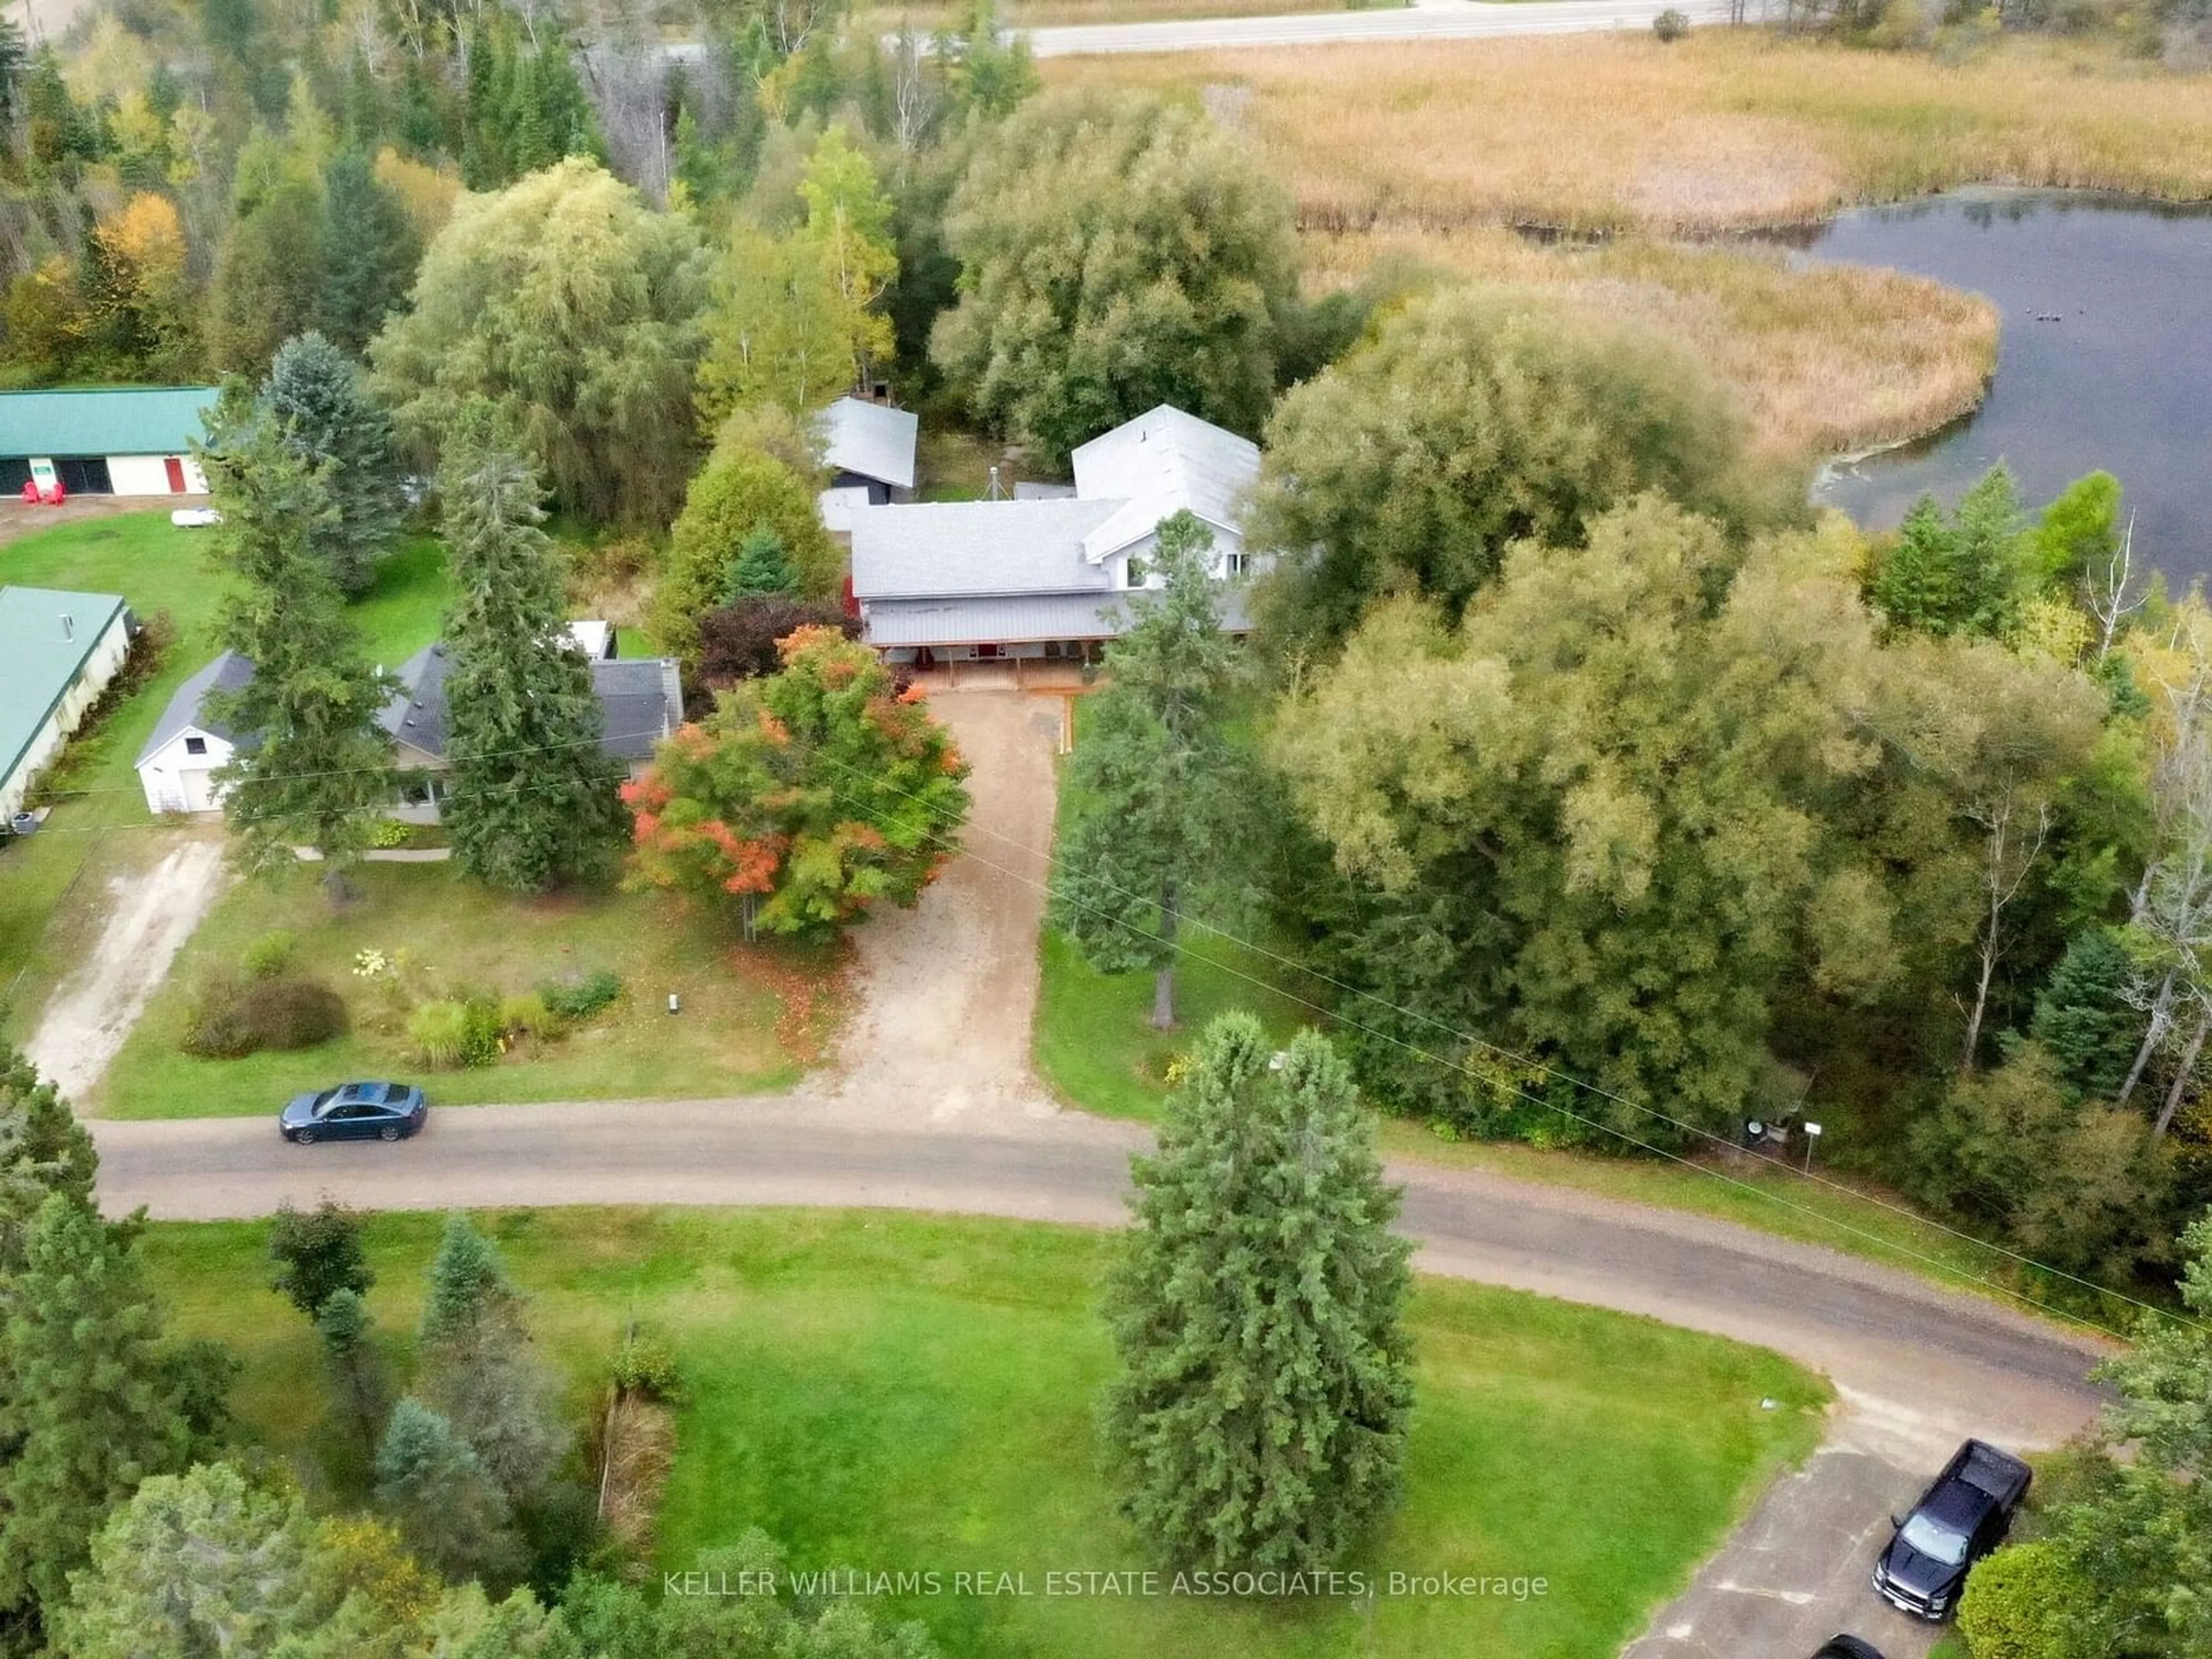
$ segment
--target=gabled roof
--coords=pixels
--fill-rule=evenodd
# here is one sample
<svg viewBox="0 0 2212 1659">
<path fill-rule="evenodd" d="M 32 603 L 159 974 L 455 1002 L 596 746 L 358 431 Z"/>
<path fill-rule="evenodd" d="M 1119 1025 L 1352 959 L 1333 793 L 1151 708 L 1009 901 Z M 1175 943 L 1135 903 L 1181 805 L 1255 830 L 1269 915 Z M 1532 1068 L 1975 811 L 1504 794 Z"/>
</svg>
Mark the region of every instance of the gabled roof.
<svg viewBox="0 0 2212 1659">
<path fill-rule="evenodd" d="M 10 776 L 39 736 L 94 649 L 126 604 L 119 595 L 0 586 L 0 780 Z"/>
<path fill-rule="evenodd" d="M 605 715 L 599 747 L 608 755 L 626 760 L 649 758 L 654 743 L 682 722 L 682 696 L 679 666 L 673 659 L 635 658 L 593 660 L 590 665 L 592 689 Z M 402 665 L 396 676 L 401 686 L 379 717 L 379 725 L 395 739 L 434 759 L 445 759 L 449 736 L 449 705 L 446 686 L 453 659 L 441 642 L 426 647 Z"/>
<path fill-rule="evenodd" d="M 1108 588 L 1108 572 L 1085 556 L 1084 538 L 1114 514 L 1121 503 L 1065 498 L 874 507 L 854 514 L 851 523 L 853 592 L 860 599 L 903 597 L 1102 592 Z"/>
<path fill-rule="evenodd" d="M 900 489 L 912 489 L 915 480 L 919 418 L 914 413 L 847 396 L 831 404 L 819 417 L 826 462 L 834 471 L 850 473 Z"/>
<path fill-rule="evenodd" d="M 1258 477 L 1261 454 L 1255 443 L 1170 405 L 1163 404 L 1077 447 L 1072 457 L 1077 494 L 1086 500 L 1116 500 L 1121 508 L 1086 536 L 1085 554 L 1095 562 L 1150 534 L 1162 520 L 1186 508 L 1220 530 L 1236 529 L 1241 500 Z"/>
<path fill-rule="evenodd" d="M 216 386 L 46 391 L 0 393 L 0 456 L 21 458 L 188 453 L 192 441 L 204 435 L 203 416 L 220 395 Z"/>
<path fill-rule="evenodd" d="M 229 726 L 210 717 L 203 706 L 210 694 L 236 692 L 250 684 L 254 671 L 251 661 L 234 651 L 228 650 L 185 680 L 173 695 L 133 765 L 143 766 L 177 738 L 188 731 L 198 730 L 235 744 L 238 736 Z"/>
</svg>

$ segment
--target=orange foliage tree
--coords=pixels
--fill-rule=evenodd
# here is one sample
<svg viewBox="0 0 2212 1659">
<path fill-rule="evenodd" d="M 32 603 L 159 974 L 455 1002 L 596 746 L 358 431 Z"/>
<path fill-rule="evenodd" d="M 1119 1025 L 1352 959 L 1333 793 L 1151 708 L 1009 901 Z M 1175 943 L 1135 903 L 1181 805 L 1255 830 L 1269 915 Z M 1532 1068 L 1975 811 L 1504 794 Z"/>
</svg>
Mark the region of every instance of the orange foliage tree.
<svg viewBox="0 0 2212 1659">
<path fill-rule="evenodd" d="M 623 789 L 635 819 L 628 885 L 686 894 L 731 909 L 751 934 L 801 935 L 826 933 L 861 916 L 872 902 L 912 905 L 951 854 L 969 807 L 965 763 L 917 690 L 897 694 L 891 676 L 870 651 L 831 628 L 805 627 L 780 642 L 782 671 L 721 692 L 714 713 L 662 741 L 648 771 Z"/>
</svg>

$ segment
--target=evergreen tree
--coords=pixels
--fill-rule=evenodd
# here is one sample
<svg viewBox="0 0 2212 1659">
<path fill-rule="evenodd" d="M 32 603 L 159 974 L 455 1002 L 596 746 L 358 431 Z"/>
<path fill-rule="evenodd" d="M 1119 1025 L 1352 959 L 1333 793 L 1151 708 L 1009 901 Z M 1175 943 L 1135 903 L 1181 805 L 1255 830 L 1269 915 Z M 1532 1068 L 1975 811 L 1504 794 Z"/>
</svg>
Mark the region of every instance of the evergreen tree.
<svg viewBox="0 0 2212 1659">
<path fill-rule="evenodd" d="M 728 606 L 747 597 L 793 594 L 799 584 L 787 558 L 781 538 L 767 525 L 759 526 L 746 536 L 731 561 L 722 603 Z"/>
<path fill-rule="evenodd" d="M 526 1508 L 544 1496 L 567 1447 L 567 1434 L 554 1408 L 550 1380 L 532 1353 L 520 1295 L 508 1279 L 495 1247 L 459 1213 L 450 1216 L 438 1255 L 432 1265 L 418 1337 L 422 1359 L 419 1385 L 424 1397 L 467 1443 L 484 1470 L 516 1508 Z"/>
<path fill-rule="evenodd" d="M 57 1194 L 89 1207 L 98 1160 L 91 1139 L 54 1088 L 19 1051 L 0 1040 L 0 1283 L 22 1266 L 30 1224 L 48 1196 Z"/>
<path fill-rule="evenodd" d="M 287 1297 L 301 1313 L 314 1320 L 331 1295 L 343 1290 L 360 1296 L 374 1284 L 374 1274 L 368 1267 L 362 1243 L 361 1218 L 354 1212 L 325 1195 L 312 1212 L 302 1212 L 286 1200 L 272 1221 L 268 1252 L 279 1268 L 270 1288 Z"/>
<path fill-rule="evenodd" d="M 219 371 L 253 377 L 263 374 L 283 341 L 313 326 L 325 301 L 323 260 L 332 234 L 345 234 L 344 227 L 326 230 L 325 204 L 318 180 L 293 178 L 282 180 L 250 208 L 242 204 L 222 246 L 210 292 L 205 335 L 210 361 Z"/>
<path fill-rule="evenodd" d="M 386 699 L 386 684 L 364 662 L 358 629 L 346 615 L 320 542 L 334 532 L 337 516 L 321 479 L 289 449 L 270 422 L 258 421 L 231 429 L 202 453 L 222 519 L 212 549 L 216 567 L 239 580 L 220 613 L 220 640 L 254 664 L 254 677 L 244 689 L 213 700 L 215 717 L 253 737 L 221 771 L 225 816 L 251 864 L 264 869 L 289 868 L 301 843 L 320 849 L 333 897 L 343 894 L 344 872 L 368 843 L 375 817 L 389 798 L 389 741 L 374 722 Z"/>
<path fill-rule="evenodd" d="M 1869 595 L 1895 626 L 1937 635 L 1961 634 L 1995 639 L 2015 617 L 2026 563 L 2033 555 L 2009 470 L 2001 462 L 1968 490 L 1948 520 L 1933 497 L 1924 494 L 1908 513 L 1894 545 L 1875 575 Z"/>
<path fill-rule="evenodd" d="M 415 1551 L 451 1577 L 500 1576 L 514 1571 L 522 1558 L 507 1498 L 466 1441 L 448 1420 L 422 1401 L 404 1396 L 393 1407 L 376 1456 L 377 1501 Z"/>
<path fill-rule="evenodd" d="M 359 367 L 319 333 L 309 332 L 288 340 L 278 350 L 262 386 L 262 398 L 289 451 L 319 473 L 336 517 L 317 540 L 330 559 L 337 587 L 348 597 L 357 597 L 373 586 L 376 563 L 389 551 L 397 532 L 402 501 L 389 422 L 364 393 Z"/>
<path fill-rule="evenodd" d="M 1106 1400 L 1105 1425 L 1122 1483 L 1124 1511 L 1170 1564 L 1209 1569 L 1304 1568 L 1334 1561 L 1395 1498 L 1413 1391 L 1401 1316 L 1410 1282 L 1407 1243 L 1389 1232 L 1399 1196 L 1387 1186 L 1346 1066 L 1319 1033 L 1302 1031 L 1275 1068 L 1264 1029 L 1248 1014 L 1216 1019 L 1199 1040 L 1189 1080 L 1166 1109 L 1155 1156 L 1133 1160 L 1136 1224 L 1108 1295 L 1121 1371 Z"/>
<path fill-rule="evenodd" d="M 326 242 L 323 258 L 324 278 L 317 325 L 342 351 L 357 357 L 391 316 L 404 308 L 422 252 L 422 241 L 398 196 L 376 178 L 369 157 L 356 149 L 336 155 L 325 170 Z"/>
<path fill-rule="evenodd" d="M 75 1575 L 73 1598 L 60 1612 L 57 1650 L 76 1659 L 138 1659 L 269 1653 L 287 1638 L 305 1636 L 319 1628 L 340 1600 L 313 1522 L 298 1495 L 258 1489 L 230 1463 L 216 1462 L 148 1479 L 93 1539 L 89 1569 Z"/>
<path fill-rule="evenodd" d="M 385 1376 L 371 1337 L 371 1319 L 362 1296 L 353 1288 L 341 1287 L 331 1291 L 313 1315 L 330 1380 L 334 1415 L 359 1441 L 366 1455 L 374 1458 L 386 1407 Z"/>
<path fill-rule="evenodd" d="M 2142 1036 L 2146 1017 L 2128 1000 L 2136 974 L 2124 945 L 2110 929 L 2094 928 L 2075 937 L 2057 964 L 2034 1006 L 2028 1034 L 2047 1049 L 2064 1080 L 2083 1096 L 2106 1101 L 2115 1098 Z"/>
<path fill-rule="evenodd" d="M 474 878 L 511 890 L 538 890 L 605 866 L 622 831 L 621 769 L 599 747 L 605 716 L 592 689 L 591 669 L 565 635 L 563 584 L 555 550 L 543 531 L 539 481 L 531 464 L 510 450 L 469 442 L 454 446 L 441 479 L 446 534 L 458 595 L 447 619 L 450 793 L 445 820 L 459 866 Z"/>
<path fill-rule="evenodd" d="M 1950 632 L 1960 605 L 1956 579 L 1956 538 L 1933 495 L 1924 493 L 1914 502 L 1899 527 L 1897 542 L 1883 560 L 1868 596 L 1895 625 L 1935 633 Z"/>
<path fill-rule="evenodd" d="M 1252 769 L 1225 733 L 1226 719 L 1241 674 L 1242 648 L 1222 632 L 1218 597 L 1209 569 L 1212 535 L 1195 516 L 1183 511 L 1160 525 L 1157 560 L 1165 592 L 1143 602 L 1135 624 L 1106 652 L 1111 683 L 1085 706 L 1084 732 L 1070 763 L 1073 801 L 1053 881 L 1051 919 L 1102 972 L 1152 969 L 1156 976 L 1153 1024 L 1164 1030 L 1174 1024 L 1174 971 L 1181 915 L 1204 900 L 1217 914 L 1238 904 L 1233 884 L 1248 865 L 1254 802 Z"/>
<path fill-rule="evenodd" d="M 69 1574 L 87 1559 L 92 1534 L 112 1508 L 151 1475 L 182 1469 L 209 1449 L 221 1426 L 209 1408 L 228 1382 L 205 1350 L 164 1346 L 160 1309 L 134 1250 L 131 1230 L 111 1227 L 81 1200 L 58 1191 L 46 1199 L 30 1224 L 21 1269 L 0 1283 L 0 1625 L 33 1621 L 66 1600 Z"/>
</svg>

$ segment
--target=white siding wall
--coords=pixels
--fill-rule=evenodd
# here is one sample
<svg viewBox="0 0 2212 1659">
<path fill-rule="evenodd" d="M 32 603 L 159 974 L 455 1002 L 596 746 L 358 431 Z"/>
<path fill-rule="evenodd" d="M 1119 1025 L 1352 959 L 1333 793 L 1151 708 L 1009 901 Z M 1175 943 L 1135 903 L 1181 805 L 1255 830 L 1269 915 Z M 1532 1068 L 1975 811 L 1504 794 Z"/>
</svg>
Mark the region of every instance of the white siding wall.
<svg viewBox="0 0 2212 1659">
<path fill-rule="evenodd" d="M 212 774 L 232 758 L 233 746 L 220 737 L 195 731 L 180 733 L 137 769 L 149 811 L 157 814 L 177 811 L 195 812 L 211 811 L 220 805 L 220 793 L 212 781 Z M 187 738 L 199 738 L 205 744 L 204 754 L 188 753 Z"/>
<path fill-rule="evenodd" d="M 0 781 L 0 819 L 19 811 L 33 776 L 58 750 L 123 662 L 130 647 L 125 611 L 118 611 L 56 708 L 12 773 Z M 77 618 L 79 629 L 90 625 L 89 618 Z"/>
<path fill-rule="evenodd" d="M 173 495 L 167 472 L 167 457 L 158 455 L 108 456 L 109 474 L 115 495 L 131 496 Z M 208 485 L 196 459 L 189 455 L 179 456 L 183 468 L 186 493 L 206 493 Z"/>
<path fill-rule="evenodd" d="M 1144 562 L 1148 579 L 1141 586 L 1156 588 L 1162 584 L 1157 560 L 1158 538 L 1155 532 L 1144 537 L 1123 550 L 1109 556 L 1110 585 L 1116 589 L 1128 588 L 1127 562 L 1132 557 Z M 1226 575 L 1228 556 L 1243 551 L 1242 536 L 1217 528 L 1213 529 L 1213 562 L 1212 574 L 1218 579 Z"/>
</svg>

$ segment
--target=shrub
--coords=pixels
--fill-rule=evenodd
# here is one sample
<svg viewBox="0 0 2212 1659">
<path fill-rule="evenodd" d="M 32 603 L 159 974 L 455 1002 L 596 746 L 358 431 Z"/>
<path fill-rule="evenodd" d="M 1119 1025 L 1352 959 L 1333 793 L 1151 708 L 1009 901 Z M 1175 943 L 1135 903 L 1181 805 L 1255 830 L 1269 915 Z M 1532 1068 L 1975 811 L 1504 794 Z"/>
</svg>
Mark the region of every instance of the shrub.
<svg viewBox="0 0 2212 1659">
<path fill-rule="evenodd" d="M 572 1022 L 586 1018 L 613 1003 L 623 991 L 621 977 L 610 970 L 600 969 L 581 975 L 544 982 L 538 989 L 547 1010 L 559 1019 Z"/>
<path fill-rule="evenodd" d="M 289 931 L 278 929 L 264 934 L 246 948 L 240 958 L 240 969 L 248 978 L 258 980 L 273 979 L 282 975 L 289 964 L 296 943 L 295 935 Z"/>
<path fill-rule="evenodd" d="M 633 1335 L 627 1336 L 613 1358 L 611 1377 L 618 1393 L 672 1403 L 682 1401 L 684 1388 L 672 1352 L 661 1342 Z"/>
<path fill-rule="evenodd" d="M 1652 31 L 1660 41 L 1671 44 L 1685 37 L 1690 32 L 1690 21 L 1681 10 L 1670 7 L 1658 14 L 1653 20 Z"/>
<path fill-rule="evenodd" d="M 467 1065 L 469 1015 L 466 1005 L 455 1000 L 441 1000 L 425 1002 L 415 1009 L 408 1019 L 407 1031 L 421 1064 L 437 1069 L 456 1069 Z"/>
<path fill-rule="evenodd" d="M 237 1059 L 252 1054 L 258 1045 L 242 1015 L 240 982 L 234 974 L 221 971 L 209 975 L 201 983 L 188 1012 L 179 1048 L 185 1054 L 204 1059 Z"/>
<path fill-rule="evenodd" d="M 2014 1545 L 1989 1556 L 1973 1569 L 1958 1612 L 1958 1628 L 1974 1659 L 2038 1659 L 2073 1650 L 2063 1639 L 2069 1610 L 2090 1606 L 2096 1592 L 2059 1548 L 2048 1540 Z"/>
<path fill-rule="evenodd" d="M 258 980 L 242 988 L 238 1006 L 240 1018 L 256 1048 L 285 1052 L 313 1048 L 343 1034 L 349 1024 L 348 1007 L 337 992 L 320 981 L 303 977 Z"/>
<path fill-rule="evenodd" d="M 397 818 L 385 818 L 377 823 L 370 833 L 370 846 L 375 849 L 387 850 L 405 845 L 412 831 L 412 826 Z"/>
<path fill-rule="evenodd" d="M 542 994 L 532 992 L 507 996 L 501 1000 L 499 1010 L 501 1030 L 507 1035 L 548 1036 L 552 1032 L 557 1023 Z"/>
</svg>

